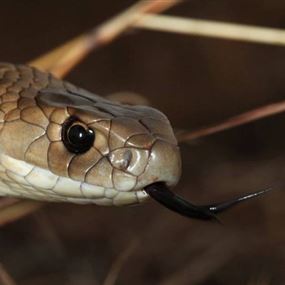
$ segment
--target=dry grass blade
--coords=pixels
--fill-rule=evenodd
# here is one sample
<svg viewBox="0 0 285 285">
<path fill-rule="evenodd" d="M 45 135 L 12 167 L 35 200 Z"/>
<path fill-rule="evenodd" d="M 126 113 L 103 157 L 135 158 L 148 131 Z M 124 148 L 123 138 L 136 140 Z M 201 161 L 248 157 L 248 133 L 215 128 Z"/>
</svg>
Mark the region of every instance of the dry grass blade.
<svg viewBox="0 0 285 285">
<path fill-rule="evenodd" d="M 180 2 L 180 0 L 142 0 L 127 9 L 117 16 L 109 20 L 93 30 L 72 40 L 44 55 L 30 62 L 30 65 L 34 66 L 42 70 L 51 72 L 51 73 L 60 78 L 64 77 L 69 72 L 94 49 L 101 46 L 109 43 L 118 37 L 125 31 L 130 28 L 146 14 L 144 13 L 160 13 Z"/>
<path fill-rule="evenodd" d="M 16 204 L 18 201 L 17 199 L 13 198 L 4 198 L 0 199 L 0 210 L 6 207 Z"/>
<path fill-rule="evenodd" d="M 12 278 L 5 269 L 1 263 L 0 265 L 0 284 L 3 285 L 16 285 L 15 281 Z"/>
<path fill-rule="evenodd" d="M 139 21 L 135 23 L 136 27 L 164 32 L 168 32 L 208 37 L 209 37 L 251 42 L 275 45 L 285 45 L 285 31 L 281 29 L 254 26 L 213 21 L 184 18 L 169 16 L 153 15 L 149 15 L 144 17 Z"/>
<path fill-rule="evenodd" d="M 89 44 L 89 39 L 88 35 L 82 35 L 68 42 L 46 54 L 30 62 L 29 61 L 29 65 L 33 66 L 41 70 L 50 72 L 56 76 L 60 78 L 64 76 L 68 71 L 85 57 L 92 48 L 90 42 Z"/>
<path fill-rule="evenodd" d="M 2 226 L 8 223 L 10 223 L 31 213 L 40 208 L 43 204 L 43 203 L 33 201 L 25 200 L 18 200 L 20 201 L 16 201 L 12 204 L 2 208 L 1 206 L 0 211 L 0 226 Z"/>
<path fill-rule="evenodd" d="M 281 113 L 285 111 L 285 101 L 280 102 L 271 104 L 261 107 L 255 109 L 233 117 L 226 120 L 222 123 L 207 127 L 202 128 L 195 131 L 189 132 L 187 131 L 178 133 L 177 136 L 179 142 L 185 142 L 197 139 L 213 134 L 229 129 L 245 124 L 267 117 L 272 116 L 276 114 Z"/>
</svg>

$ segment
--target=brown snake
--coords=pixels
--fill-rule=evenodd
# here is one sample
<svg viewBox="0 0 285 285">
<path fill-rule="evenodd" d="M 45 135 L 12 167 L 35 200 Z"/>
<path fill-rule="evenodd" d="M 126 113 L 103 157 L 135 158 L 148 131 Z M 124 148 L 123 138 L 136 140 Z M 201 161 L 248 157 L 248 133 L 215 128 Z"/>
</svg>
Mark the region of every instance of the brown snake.
<svg viewBox="0 0 285 285">
<path fill-rule="evenodd" d="M 46 201 L 83 203 L 92 203 L 100 205 L 128 205 L 143 202 L 149 195 L 167 207 L 186 216 L 204 219 L 211 219 L 213 215 L 241 201 L 258 195 L 264 191 L 236 199 L 230 202 L 217 205 L 194 206 L 167 190 L 178 182 L 181 174 L 181 161 L 179 149 L 171 126 L 166 116 L 157 110 L 149 107 L 124 105 L 107 100 L 75 86 L 29 66 L 0 63 L 0 195 Z"/>
</svg>

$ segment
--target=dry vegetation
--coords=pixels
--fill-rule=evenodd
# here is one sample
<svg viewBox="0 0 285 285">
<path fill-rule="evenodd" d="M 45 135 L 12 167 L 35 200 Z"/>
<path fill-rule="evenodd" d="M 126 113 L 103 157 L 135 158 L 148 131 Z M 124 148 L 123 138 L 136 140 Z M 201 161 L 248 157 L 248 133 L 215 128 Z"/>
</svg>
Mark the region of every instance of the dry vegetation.
<svg viewBox="0 0 285 285">
<path fill-rule="evenodd" d="M 285 284 L 284 174 L 285 165 L 284 146 L 285 141 L 284 130 L 285 115 L 281 113 L 243 126 L 181 145 L 183 160 L 183 178 L 175 190 L 190 200 L 200 203 L 223 200 L 243 193 L 272 186 L 276 190 L 261 199 L 239 206 L 221 217 L 224 225 L 189 220 L 178 216 L 151 202 L 140 207 L 114 208 L 60 204 L 50 204 L 25 218 L 1 227 L 0 232 L 0 285 L 64 284 L 68 285 L 157 284 L 165 285 L 180 284 L 222 285 L 227 284 L 270 285 Z M 262 106 L 278 107 L 285 97 L 284 47 L 185 36 L 145 31 L 131 31 L 108 46 L 101 47 L 68 76 L 69 81 L 103 95 L 126 90 L 143 94 L 156 107 L 165 112 L 177 129 L 193 130 Z M 36 0 L 25 3 L 16 0 L 3 4 L 2 10 L 6 12 L 0 19 L 0 32 L 2 36 L 0 51 L 2 61 L 26 62 L 37 55 L 100 23 L 135 2 L 130 0 L 118 1 L 62 1 L 58 4 Z M 284 27 L 285 5 L 281 0 L 268 1 L 197 1 L 193 0 L 174 7 L 167 13 L 178 16 L 209 19 L 280 28 Z M 14 199 L 0 203 L 9 219 L 16 213 L 7 209 L 15 204 Z M 23 203 L 19 209 L 25 214 L 31 207 Z"/>
</svg>

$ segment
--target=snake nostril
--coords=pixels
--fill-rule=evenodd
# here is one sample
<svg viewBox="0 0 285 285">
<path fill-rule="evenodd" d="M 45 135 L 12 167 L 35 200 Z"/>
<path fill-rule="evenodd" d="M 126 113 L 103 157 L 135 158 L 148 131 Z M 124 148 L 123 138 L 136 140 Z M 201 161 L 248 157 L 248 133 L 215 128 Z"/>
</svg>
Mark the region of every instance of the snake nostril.
<svg viewBox="0 0 285 285">
<path fill-rule="evenodd" d="M 124 162 L 123 164 L 124 168 L 128 168 L 128 166 L 129 166 L 132 159 L 132 152 L 129 150 L 127 150 L 125 151 L 123 157 L 124 155 Z"/>
<path fill-rule="evenodd" d="M 114 167 L 115 167 L 122 170 L 126 170 L 129 166 L 131 162 L 132 158 L 132 154 L 131 150 L 125 150 L 121 149 L 123 150 L 118 150 L 111 153 L 110 153 L 109 157 L 110 161 Z"/>
</svg>

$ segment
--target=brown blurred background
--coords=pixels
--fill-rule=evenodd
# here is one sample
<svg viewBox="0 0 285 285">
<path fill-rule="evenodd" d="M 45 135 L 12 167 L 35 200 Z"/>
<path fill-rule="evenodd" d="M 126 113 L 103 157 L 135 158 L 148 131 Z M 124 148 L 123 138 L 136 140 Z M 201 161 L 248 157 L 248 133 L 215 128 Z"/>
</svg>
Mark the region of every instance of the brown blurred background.
<svg viewBox="0 0 285 285">
<path fill-rule="evenodd" d="M 261 198 L 237 207 L 221 216 L 224 225 L 188 220 L 173 213 L 152 202 L 137 207 L 113 208 L 59 204 L 50 204 L 37 213 L 0 229 L 0 261 L 19 285 L 49 284 L 76 285 L 102 284 L 112 269 L 123 266 L 115 284 L 158 284 L 165 285 L 212 284 L 285 284 L 285 200 L 284 189 L 285 155 L 284 114 L 250 124 L 181 146 L 183 161 L 183 178 L 175 190 L 195 203 L 206 203 L 230 198 L 238 195 L 275 185 L 277 190 Z M 149 98 L 155 107 L 166 113 L 174 126 L 191 130 L 213 123 L 259 106 L 285 99 L 285 48 L 270 46 L 144 31 L 131 31 L 110 45 L 95 52 L 68 76 L 69 81 L 101 95 L 106 95 L 120 91 L 130 91 L 139 93 Z M 49 1 L 37 0 L 21 1 L 0 1 L 1 14 L 0 21 L 0 60 L 16 63 L 23 63 L 102 22 L 135 2 L 128 0 L 115 1 L 73 0 Z M 281 0 L 206 0 L 202 1 L 192 0 L 170 10 L 168 14 L 274 27 L 285 28 L 285 2 Z"/>
</svg>

